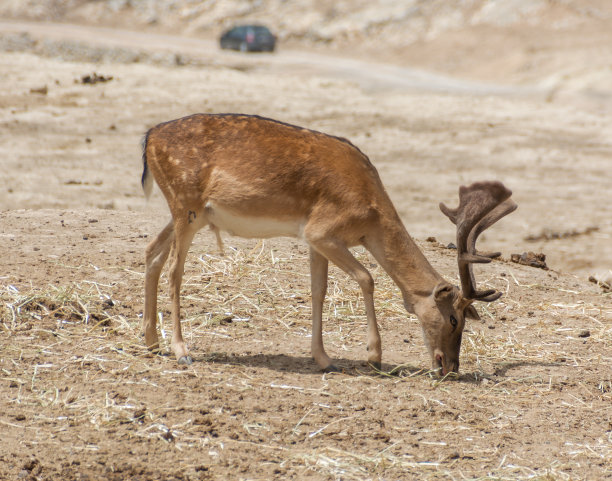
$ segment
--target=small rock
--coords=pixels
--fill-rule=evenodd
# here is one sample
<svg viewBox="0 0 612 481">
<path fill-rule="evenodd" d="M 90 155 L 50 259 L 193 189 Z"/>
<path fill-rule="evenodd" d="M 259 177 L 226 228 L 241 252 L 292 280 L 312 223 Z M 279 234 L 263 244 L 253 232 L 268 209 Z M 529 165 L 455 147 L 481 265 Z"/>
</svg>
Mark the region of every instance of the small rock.
<svg viewBox="0 0 612 481">
<path fill-rule="evenodd" d="M 542 253 L 536 253 L 529 251 L 531 252 L 525 252 L 521 254 L 511 254 L 511 261 L 520 264 L 541 269 L 548 270 L 545 260 L 546 260 L 546 255 Z"/>
<path fill-rule="evenodd" d="M 579 332 L 578 337 L 582 338 L 586 338 L 590 337 L 591 334 L 589 330 L 584 329 Z"/>
<path fill-rule="evenodd" d="M 30 471 L 35 471 L 36 469 L 40 464 L 40 462 L 35 458 L 34 458 L 25 462 L 24 466 L 23 464 L 23 469 L 32 472 Z"/>
<path fill-rule="evenodd" d="M 612 292 L 612 270 L 610 270 L 606 273 L 600 273 L 590 276 L 589 276 L 588 280 L 593 283 L 597 284 L 605 293 Z"/>
<path fill-rule="evenodd" d="M 45 86 L 37 88 L 34 88 L 30 89 L 30 93 L 34 94 L 47 95 L 48 91 L 48 88 L 45 84 Z"/>
<path fill-rule="evenodd" d="M 99 83 L 104 83 L 113 80 L 113 76 L 110 76 L 100 75 L 95 72 L 94 72 L 90 75 L 85 75 L 81 77 L 81 83 L 84 84 L 88 84 L 93 85 Z"/>
<path fill-rule="evenodd" d="M 105 299 L 102 303 L 102 307 L 108 309 L 109 309 L 115 306 L 114 302 L 110 299 Z"/>
<path fill-rule="evenodd" d="M 146 408 L 142 408 L 134 412 L 133 419 L 138 422 L 141 423 L 143 423 L 145 419 L 146 412 Z"/>
</svg>

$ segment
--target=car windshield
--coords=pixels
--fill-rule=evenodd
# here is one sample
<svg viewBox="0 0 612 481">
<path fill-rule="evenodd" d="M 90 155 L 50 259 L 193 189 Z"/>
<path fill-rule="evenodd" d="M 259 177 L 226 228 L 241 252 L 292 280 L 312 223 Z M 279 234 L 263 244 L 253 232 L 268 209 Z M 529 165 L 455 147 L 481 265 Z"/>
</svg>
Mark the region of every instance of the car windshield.
<svg viewBox="0 0 612 481">
<path fill-rule="evenodd" d="M 252 26 L 252 31 L 257 35 L 271 35 L 269 30 L 268 29 L 268 28 L 261 26 L 254 26 L 253 28 Z"/>
</svg>

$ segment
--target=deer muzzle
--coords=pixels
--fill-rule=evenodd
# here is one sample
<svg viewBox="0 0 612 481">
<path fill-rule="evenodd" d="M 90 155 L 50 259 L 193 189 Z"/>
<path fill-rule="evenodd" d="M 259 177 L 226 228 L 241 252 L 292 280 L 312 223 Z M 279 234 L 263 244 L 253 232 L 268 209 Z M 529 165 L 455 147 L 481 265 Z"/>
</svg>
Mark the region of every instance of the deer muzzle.
<svg viewBox="0 0 612 481">
<path fill-rule="evenodd" d="M 459 361 L 449 359 L 444 353 L 440 351 L 435 351 L 432 366 L 432 370 L 437 372 L 438 375 L 445 376 L 450 373 L 459 373 Z"/>
</svg>

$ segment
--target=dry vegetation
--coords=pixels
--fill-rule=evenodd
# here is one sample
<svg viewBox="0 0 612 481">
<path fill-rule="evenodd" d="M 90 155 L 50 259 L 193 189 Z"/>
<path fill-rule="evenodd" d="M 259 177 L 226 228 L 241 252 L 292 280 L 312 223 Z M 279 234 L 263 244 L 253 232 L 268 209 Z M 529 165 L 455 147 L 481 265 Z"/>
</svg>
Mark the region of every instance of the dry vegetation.
<svg viewBox="0 0 612 481">
<path fill-rule="evenodd" d="M 26 36 L 4 35 L 0 63 L 5 87 L 0 94 L 0 253 L 0 479 L 50 480 L 345 479 L 611 480 L 612 476 L 612 299 L 603 273 L 612 267 L 612 207 L 604 195 L 609 190 L 612 126 L 604 104 L 561 102 L 560 97 L 489 96 L 362 88 L 359 82 L 284 68 L 277 60 L 213 52 L 180 67 L 166 51 L 87 46 L 87 41 L 38 41 Z M 383 371 L 374 373 L 365 364 L 365 315 L 357 286 L 332 267 L 324 327 L 326 346 L 344 372 L 336 375 L 321 374 L 310 357 L 310 301 L 307 253 L 303 245 L 287 240 L 254 241 L 226 238 L 226 256 L 219 255 L 211 232 L 198 234 L 187 263 L 183 294 L 184 333 L 196 360 L 191 367 L 178 366 L 172 355 L 153 355 L 144 349 L 139 326 L 143 308 L 143 248 L 166 222 L 167 210 L 159 192 L 146 206 L 139 187 L 141 135 L 150 125 L 196 111 L 239 111 L 262 114 L 350 138 L 372 158 L 404 220 L 435 268 L 456 283 L 455 251 L 447 248 L 454 229 L 436 208 L 439 201 L 454 203 L 457 184 L 494 176 L 511 186 L 520 208 L 482 238 L 483 250 L 502 249 L 504 258 L 477 270 L 482 282 L 505 292 L 500 301 L 479 308 L 483 321 L 470 323 L 464 335 L 460 376 L 441 380 L 431 374 L 417 319 L 405 313 L 392 282 L 363 250 L 356 253 L 376 278 L 376 303 L 383 341 Z M 167 278 L 163 275 L 160 288 L 160 319 L 165 353 L 169 352 Z M 528 251 L 546 254 L 549 271 L 516 264 L 509 257 Z M 582 36 L 575 53 L 600 58 L 598 44 Z M 90 2 L 96 9 L 114 2 Z"/>
<path fill-rule="evenodd" d="M 44 259 L 32 279 L 4 279 L 2 293 L 3 453 L 3 476 L 39 479 L 108 479 L 309 478 L 326 479 L 403 478 L 440 479 L 462 477 L 485 479 L 599 479 L 610 475 L 612 382 L 609 367 L 612 344 L 612 308 L 596 287 L 556 273 L 531 269 L 503 261 L 493 263 L 488 283 L 505 291 L 504 298 L 483 312 L 483 321 L 470 326 L 465 336 L 460 378 L 439 380 L 425 369 L 427 362 L 416 319 L 405 316 L 390 280 L 373 265 L 385 352 L 384 372 L 376 375 L 361 361 L 365 356 L 365 320 L 356 289 L 335 268 L 331 274 L 326 342 L 346 373 L 339 375 L 321 375 L 308 354 L 310 322 L 306 249 L 291 242 L 251 242 L 231 240 L 226 257 L 217 256 L 212 234 L 201 234 L 186 270 L 184 328 L 197 360 L 190 368 L 179 368 L 171 356 L 153 356 L 143 348 L 136 312 L 140 312 L 142 265 L 132 243 L 152 226 L 136 214 L 105 216 L 104 210 L 65 214 L 31 213 L 33 223 L 55 216 L 71 229 L 60 229 L 54 240 L 62 245 L 91 244 L 109 256 L 95 265 L 86 248 Z M 4 263 L 10 271 L 18 270 L 16 264 L 33 263 L 38 232 L 17 222 L 18 212 L 1 215 L 22 247 L 13 250 L 16 259 Z M 445 272 L 453 271 L 454 252 L 433 242 L 421 245 Z M 116 252 L 128 252 L 127 260 L 112 261 Z M 126 221 L 134 227 L 128 233 L 120 227 Z M 76 226 L 86 224 L 87 240 Z M 168 326 L 162 321 L 162 336 L 166 341 Z M 361 260 L 370 266 L 372 260 L 359 253 Z"/>
</svg>

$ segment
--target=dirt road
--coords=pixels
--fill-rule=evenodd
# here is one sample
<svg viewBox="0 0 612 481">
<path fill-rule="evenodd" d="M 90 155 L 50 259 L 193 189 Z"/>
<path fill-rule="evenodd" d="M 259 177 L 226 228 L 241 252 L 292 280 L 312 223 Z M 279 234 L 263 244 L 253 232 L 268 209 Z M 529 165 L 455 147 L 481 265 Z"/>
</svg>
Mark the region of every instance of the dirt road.
<svg viewBox="0 0 612 481">
<path fill-rule="evenodd" d="M 326 53 L 301 50 L 287 50 L 282 47 L 274 54 L 247 55 L 220 50 L 216 40 L 146 32 L 69 24 L 0 21 L 0 33 L 26 33 L 34 39 L 84 43 L 93 46 L 118 47 L 170 53 L 192 59 L 199 63 L 228 66 L 237 64 L 281 75 L 303 74 L 312 77 L 321 76 L 347 80 L 374 92 L 381 92 L 391 90 L 412 90 L 441 93 L 478 95 L 512 95 L 516 96 L 537 95 L 543 96 L 547 93 L 544 89 L 532 87 L 503 86 L 467 81 L 406 67 Z"/>
</svg>

